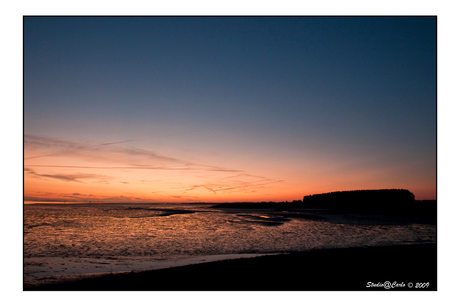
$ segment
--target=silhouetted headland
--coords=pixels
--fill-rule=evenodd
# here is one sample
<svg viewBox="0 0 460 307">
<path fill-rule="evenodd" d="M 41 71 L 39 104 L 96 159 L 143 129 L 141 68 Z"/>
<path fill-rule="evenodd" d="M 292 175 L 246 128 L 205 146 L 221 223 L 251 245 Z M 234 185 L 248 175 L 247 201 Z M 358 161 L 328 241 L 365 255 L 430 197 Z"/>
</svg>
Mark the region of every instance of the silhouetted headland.
<svg viewBox="0 0 460 307">
<path fill-rule="evenodd" d="M 407 190 L 399 189 L 384 189 L 380 190 L 363 190 L 341 191 L 305 196 L 303 200 L 303 206 L 307 208 L 322 208 L 333 209 L 341 211 L 378 212 L 383 211 L 387 212 L 391 211 L 396 213 L 401 210 L 407 209 L 414 204 L 415 199 L 414 194 Z"/>
<path fill-rule="evenodd" d="M 381 189 L 377 190 L 362 190 L 340 191 L 304 196 L 303 201 L 297 200 L 290 202 L 254 202 L 226 203 L 214 205 L 213 208 L 246 208 L 250 209 L 265 208 L 272 208 L 278 210 L 288 210 L 292 208 L 315 209 L 325 209 L 343 213 L 358 213 L 381 214 L 412 215 L 419 215 L 432 217 L 436 217 L 436 201 L 416 201 L 414 194 L 408 190 L 402 189 Z"/>
</svg>

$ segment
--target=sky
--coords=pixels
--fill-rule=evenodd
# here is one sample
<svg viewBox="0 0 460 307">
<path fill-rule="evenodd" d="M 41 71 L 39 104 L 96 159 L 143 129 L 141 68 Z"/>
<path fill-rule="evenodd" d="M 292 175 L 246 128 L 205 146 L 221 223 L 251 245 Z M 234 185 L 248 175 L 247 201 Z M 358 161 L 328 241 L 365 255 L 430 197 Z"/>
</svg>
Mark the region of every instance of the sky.
<svg viewBox="0 0 460 307">
<path fill-rule="evenodd" d="M 437 38 L 436 17 L 24 17 L 24 200 L 170 202 L 285 201 L 302 199 L 304 195 L 344 190 L 400 188 L 412 191 L 417 199 L 436 199 L 436 82 Z"/>
</svg>

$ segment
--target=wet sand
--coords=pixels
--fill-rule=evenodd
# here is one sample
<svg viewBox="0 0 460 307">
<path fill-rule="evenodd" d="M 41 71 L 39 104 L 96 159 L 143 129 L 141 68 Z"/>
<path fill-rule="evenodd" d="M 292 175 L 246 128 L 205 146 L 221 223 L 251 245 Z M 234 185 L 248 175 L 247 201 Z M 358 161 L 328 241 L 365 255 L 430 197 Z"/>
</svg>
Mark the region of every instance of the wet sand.
<svg viewBox="0 0 460 307">
<path fill-rule="evenodd" d="M 143 290 L 251 290 L 275 291 L 280 290 L 321 290 L 384 291 L 401 290 L 405 291 L 428 290 L 437 290 L 437 249 L 436 244 L 411 245 L 317 250 L 287 254 L 228 260 L 149 271 L 102 275 L 70 282 L 64 282 L 45 285 L 24 287 L 24 290 L 85 290 L 89 291 L 126 290 L 132 291 Z"/>
</svg>

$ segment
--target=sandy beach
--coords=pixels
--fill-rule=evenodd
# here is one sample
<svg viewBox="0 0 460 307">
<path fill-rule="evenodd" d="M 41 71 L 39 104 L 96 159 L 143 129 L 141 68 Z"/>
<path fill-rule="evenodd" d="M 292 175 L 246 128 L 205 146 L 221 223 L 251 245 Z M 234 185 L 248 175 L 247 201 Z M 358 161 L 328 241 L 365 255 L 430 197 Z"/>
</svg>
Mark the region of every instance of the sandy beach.
<svg viewBox="0 0 460 307">
<path fill-rule="evenodd" d="M 286 290 L 301 291 L 310 290 L 395 291 L 437 290 L 437 244 L 418 244 L 414 245 L 317 250 L 280 255 L 263 256 L 252 258 L 227 260 L 149 271 L 102 275 L 73 281 L 37 286 L 24 287 L 24 290 L 46 290 L 50 291 L 69 290 L 88 290 L 92 291 L 123 290 L 227 290 Z"/>
</svg>

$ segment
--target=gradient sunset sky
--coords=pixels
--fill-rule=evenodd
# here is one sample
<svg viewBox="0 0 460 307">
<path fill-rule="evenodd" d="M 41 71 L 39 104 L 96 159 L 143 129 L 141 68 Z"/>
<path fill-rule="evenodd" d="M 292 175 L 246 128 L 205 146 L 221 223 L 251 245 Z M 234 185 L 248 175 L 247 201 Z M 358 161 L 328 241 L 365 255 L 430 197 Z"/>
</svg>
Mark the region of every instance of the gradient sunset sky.
<svg viewBox="0 0 460 307">
<path fill-rule="evenodd" d="M 436 17 L 24 17 L 24 200 L 169 202 L 292 201 L 310 194 L 344 190 L 396 188 L 408 189 L 419 199 L 436 199 Z"/>
</svg>

